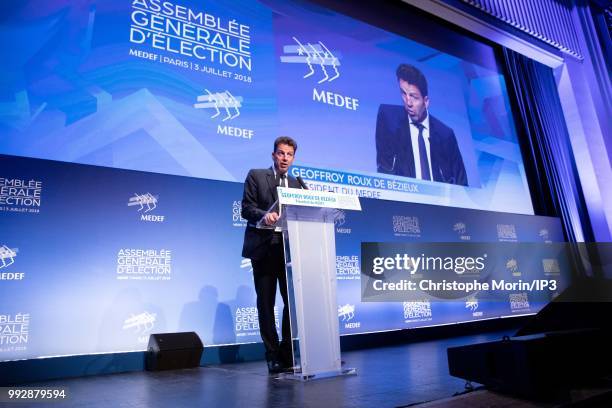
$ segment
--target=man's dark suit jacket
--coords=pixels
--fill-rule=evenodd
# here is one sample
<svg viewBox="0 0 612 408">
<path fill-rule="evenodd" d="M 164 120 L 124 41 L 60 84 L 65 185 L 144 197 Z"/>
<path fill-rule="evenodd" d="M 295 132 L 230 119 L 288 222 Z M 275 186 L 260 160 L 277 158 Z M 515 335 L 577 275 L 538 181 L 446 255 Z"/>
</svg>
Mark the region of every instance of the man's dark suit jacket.
<svg viewBox="0 0 612 408">
<path fill-rule="evenodd" d="M 379 108 L 376 128 L 377 172 L 408 177 L 415 177 L 415 167 L 411 141 L 408 116 L 403 106 L 382 104 Z M 453 130 L 431 115 L 429 115 L 429 137 L 432 177 L 434 181 L 467 186 L 467 177 L 462 157 Z"/>
<path fill-rule="evenodd" d="M 271 167 L 267 169 L 254 169 L 250 170 L 245 181 L 244 192 L 242 200 L 242 209 L 241 214 L 248 222 L 245 232 L 242 254 L 243 257 L 258 260 L 264 257 L 268 249 L 268 246 L 272 238 L 273 230 L 269 229 L 258 229 L 254 226 L 257 224 L 278 198 L 276 189 L 277 185 L 273 169 Z M 289 188 L 300 188 L 299 182 L 287 173 L 288 181 Z"/>
</svg>

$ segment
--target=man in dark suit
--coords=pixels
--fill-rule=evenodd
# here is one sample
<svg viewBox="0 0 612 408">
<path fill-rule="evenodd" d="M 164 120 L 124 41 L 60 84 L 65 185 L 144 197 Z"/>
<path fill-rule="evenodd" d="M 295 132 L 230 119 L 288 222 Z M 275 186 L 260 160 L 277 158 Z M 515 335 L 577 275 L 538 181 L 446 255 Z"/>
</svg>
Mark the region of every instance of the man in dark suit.
<svg viewBox="0 0 612 408">
<path fill-rule="evenodd" d="M 254 276 L 260 332 L 266 351 L 269 373 L 278 373 L 290 368 L 293 364 L 287 293 L 287 284 L 282 234 L 279 227 L 273 227 L 279 218 L 278 209 L 268 212 L 278 199 L 277 190 L 278 185 L 293 188 L 300 188 L 299 182 L 286 173 L 293 162 L 297 146 L 296 142 L 288 137 L 278 137 L 274 143 L 274 150 L 272 154 L 273 166 L 267 169 L 251 169 L 245 180 L 241 214 L 248 222 L 245 233 L 242 256 L 251 259 Z M 280 344 L 276 329 L 274 311 L 277 281 L 284 304 L 282 320 L 282 340 Z M 269 228 L 257 228 L 258 223 Z"/>
<path fill-rule="evenodd" d="M 376 129 L 377 172 L 467 186 L 468 182 L 462 156 L 453 130 L 428 113 L 429 102 L 427 81 L 424 75 L 416 67 L 402 63 L 397 69 L 396 73 L 404 106 L 380 104 L 378 113 Z"/>
</svg>

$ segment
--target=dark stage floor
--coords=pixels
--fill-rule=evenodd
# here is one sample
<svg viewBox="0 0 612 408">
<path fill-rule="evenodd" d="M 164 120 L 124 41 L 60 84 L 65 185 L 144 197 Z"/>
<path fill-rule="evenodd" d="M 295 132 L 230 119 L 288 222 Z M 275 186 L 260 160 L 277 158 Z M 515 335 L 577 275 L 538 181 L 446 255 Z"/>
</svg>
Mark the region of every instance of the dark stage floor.
<svg viewBox="0 0 612 408">
<path fill-rule="evenodd" d="M 513 333 L 506 331 L 470 336 L 347 352 L 341 354 L 346 367 L 356 367 L 358 375 L 337 378 L 323 379 L 304 383 L 288 380 L 279 380 L 269 376 L 264 361 L 201 367 L 196 369 L 159 372 L 138 372 L 63 380 L 26 385 L 37 385 L 69 387 L 70 400 L 62 403 L 51 403 L 53 407 L 69 406 L 80 407 L 307 407 L 396 407 L 443 399 L 464 391 L 465 381 L 448 375 L 446 351 L 447 347 L 501 339 L 503 335 Z M 6 406 L 24 407 L 31 404 L 18 403 Z M 522 406 L 524 405 L 501 405 L 491 406 Z M 48 405 L 43 403 L 31 406 Z"/>
</svg>

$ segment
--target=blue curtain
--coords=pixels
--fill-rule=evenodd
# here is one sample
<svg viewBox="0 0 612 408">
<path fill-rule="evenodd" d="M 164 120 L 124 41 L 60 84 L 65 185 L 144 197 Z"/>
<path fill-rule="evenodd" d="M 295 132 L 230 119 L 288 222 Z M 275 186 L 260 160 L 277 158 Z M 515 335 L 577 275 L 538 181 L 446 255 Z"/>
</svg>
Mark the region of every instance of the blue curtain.
<svg viewBox="0 0 612 408">
<path fill-rule="evenodd" d="M 537 199 L 540 203 L 543 215 L 555 215 L 561 218 L 567 238 L 569 242 L 594 241 L 593 235 L 576 168 L 576 164 L 572 153 L 567 129 L 552 69 L 504 47 L 503 52 L 505 65 L 510 81 L 510 86 L 516 96 L 520 116 L 527 136 L 530 154 L 534 160 L 535 180 L 534 193 L 538 195 Z"/>
</svg>

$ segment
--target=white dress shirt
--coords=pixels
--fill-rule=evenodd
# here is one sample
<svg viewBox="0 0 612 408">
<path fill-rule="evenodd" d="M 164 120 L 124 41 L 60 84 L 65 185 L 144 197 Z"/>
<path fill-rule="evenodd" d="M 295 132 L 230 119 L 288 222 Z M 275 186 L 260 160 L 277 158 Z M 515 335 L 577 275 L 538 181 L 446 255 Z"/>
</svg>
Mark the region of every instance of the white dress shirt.
<svg viewBox="0 0 612 408">
<path fill-rule="evenodd" d="M 285 173 L 285 177 L 281 178 L 279 186 L 282 187 L 288 187 L 288 177 L 287 173 Z M 282 230 L 281 226 L 276 226 L 274 229 L 275 232 L 282 232 Z M 273 170 L 275 179 L 276 181 L 277 173 L 275 166 L 274 165 L 272 166 Z M 282 213 L 282 207 L 279 202 L 278 209 L 280 210 L 278 211 L 279 217 Z"/>
</svg>

